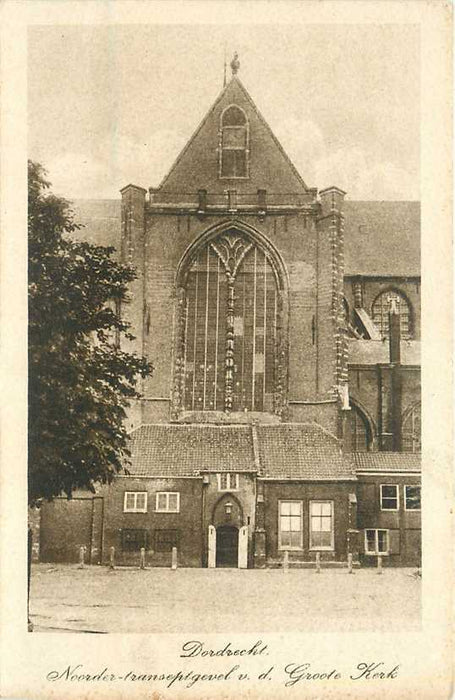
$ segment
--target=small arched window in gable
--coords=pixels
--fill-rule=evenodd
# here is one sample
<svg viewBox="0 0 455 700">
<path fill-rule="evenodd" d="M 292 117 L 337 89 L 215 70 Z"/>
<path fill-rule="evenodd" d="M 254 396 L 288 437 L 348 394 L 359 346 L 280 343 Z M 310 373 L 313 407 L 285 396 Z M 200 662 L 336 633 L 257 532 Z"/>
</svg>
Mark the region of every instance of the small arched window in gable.
<svg viewBox="0 0 455 700">
<path fill-rule="evenodd" d="M 402 423 L 402 452 L 421 452 L 421 404 L 417 403 L 408 410 L 405 414 Z"/>
<path fill-rule="evenodd" d="M 244 112 L 238 106 L 232 105 L 223 112 L 221 119 L 220 141 L 220 164 L 219 173 L 221 178 L 247 178 L 249 166 L 248 159 L 248 123 Z"/>
<path fill-rule="evenodd" d="M 409 339 L 412 334 L 412 324 L 410 304 L 404 295 L 398 291 L 394 290 L 389 290 L 380 293 L 373 302 L 372 309 L 372 317 L 375 325 L 383 338 L 388 338 L 390 334 L 389 329 L 389 314 L 393 300 L 400 316 L 401 336 L 404 339 Z"/>
<path fill-rule="evenodd" d="M 349 452 L 365 452 L 369 450 L 372 442 L 372 436 L 370 426 L 368 420 L 362 411 L 356 406 L 351 403 L 346 428 L 346 447 Z"/>
</svg>

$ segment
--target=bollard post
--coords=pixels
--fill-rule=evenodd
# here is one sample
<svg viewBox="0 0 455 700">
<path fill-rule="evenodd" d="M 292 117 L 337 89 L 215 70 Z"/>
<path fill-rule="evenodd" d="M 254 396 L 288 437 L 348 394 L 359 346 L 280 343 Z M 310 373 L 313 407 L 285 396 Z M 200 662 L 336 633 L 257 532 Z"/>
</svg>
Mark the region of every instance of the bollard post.
<svg viewBox="0 0 455 700">
<path fill-rule="evenodd" d="M 283 564 L 283 572 L 286 573 L 288 572 L 289 568 L 289 551 L 287 550 L 286 549 L 284 553 Z"/>
<path fill-rule="evenodd" d="M 83 569 L 85 564 L 84 558 L 85 556 L 85 548 L 84 546 L 80 546 L 79 551 L 79 563 L 78 567 L 79 569 Z"/>
<path fill-rule="evenodd" d="M 348 573 L 351 574 L 353 573 L 352 558 L 352 553 L 348 553 L 347 561 L 348 567 Z"/>
<path fill-rule="evenodd" d="M 143 546 L 140 550 L 140 569 L 145 569 L 145 549 Z"/>
<path fill-rule="evenodd" d="M 116 569 L 115 568 L 115 548 L 116 547 L 112 546 L 110 548 L 110 559 L 109 568 L 112 570 Z"/>
<path fill-rule="evenodd" d="M 171 567 L 171 570 L 176 570 L 177 568 L 177 549 L 176 547 L 172 547 Z"/>
<path fill-rule="evenodd" d="M 320 552 L 316 552 L 316 573 L 318 573 L 319 574 L 321 570 L 320 557 Z"/>
<path fill-rule="evenodd" d="M 378 555 L 377 560 L 377 574 L 382 574 L 382 556 Z"/>
</svg>

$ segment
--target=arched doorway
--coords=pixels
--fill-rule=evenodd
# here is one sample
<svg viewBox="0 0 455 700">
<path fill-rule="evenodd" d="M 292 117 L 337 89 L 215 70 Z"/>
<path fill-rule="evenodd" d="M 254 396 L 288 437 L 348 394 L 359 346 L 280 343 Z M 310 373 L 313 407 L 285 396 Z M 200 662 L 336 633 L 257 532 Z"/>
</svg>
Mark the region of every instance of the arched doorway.
<svg viewBox="0 0 455 700">
<path fill-rule="evenodd" d="M 233 568 L 238 568 L 238 563 L 239 529 L 232 525 L 221 525 L 216 528 L 216 567 Z"/>
</svg>

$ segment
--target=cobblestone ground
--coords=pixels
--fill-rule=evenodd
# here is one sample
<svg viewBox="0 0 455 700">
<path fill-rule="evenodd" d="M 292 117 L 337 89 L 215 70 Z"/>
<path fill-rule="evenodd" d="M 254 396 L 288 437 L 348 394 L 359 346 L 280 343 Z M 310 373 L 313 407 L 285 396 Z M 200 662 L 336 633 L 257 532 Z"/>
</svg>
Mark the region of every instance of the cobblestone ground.
<svg viewBox="0 0 455 700">
<path fill-rule="evenodd" d="M 216 633 L 231 629 L 241 632 L 340 631 L 366 631 L 385 632 L 415 630 L 420 627 L 420 606 L 421 582 L 414 569 L 384 569 L 382 576 L 373 569 L 360 569 L 349 575 L 346 569 L 323 570 L 318 574 L 312 569 L 282 571 L 278 570 L 196 569 L 118 569 L 111 571 L 105 567 L 96 566 L 79 569 L 74 565 L 35 564 L 32 568 L 30 615 L 36 633 L 49 631 L 171 633 L 197 632 Z"/>
</svg>

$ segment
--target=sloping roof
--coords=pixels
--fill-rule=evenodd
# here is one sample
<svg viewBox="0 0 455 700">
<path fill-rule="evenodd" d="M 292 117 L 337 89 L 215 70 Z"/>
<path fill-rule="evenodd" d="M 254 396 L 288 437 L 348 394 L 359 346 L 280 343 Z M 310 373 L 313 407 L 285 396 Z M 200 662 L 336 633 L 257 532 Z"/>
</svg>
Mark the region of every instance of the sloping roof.
<svg viewBox="0 0 455 700">
<path fill-rule="evenodd" d="M 193 476 L 203 470 L 226 471 L 255 471 L 255 466 L 251 430 L 249 426 L 243 425 L 216 426 L 212 425 L 197 425 L 162 424 L 158 425 L 143 425 L 131 433 L 132 466 L 128 466 L 129 473 L 140 476 Z"/>
<path fill-rule="evenodd" d="M 392 472 L 421 471 L 421 453 L 404 453 L 382 452 L 375 453 L 363 452 L 352 454 L 356 467 L 357 471 L 375 471 Z"/>
<path fill-rule="evenodd" d="M 335 437 L 318 425 L 312 424 L 248 425 L 201 425 L 171 424 L 143 425 L 131 433 L 132 464 L 127 467 L 131 475 L 139 476 L 190 477 L 205 471 L 255 472 L 259 470 L 254 458 L 253 430 L 256 430 L 261 476 L 276 479 L 294 479 L 314 481 L 329 480 L 342 481 L 356 479 L 354 466 L 348 457 L 342 455 L 339 442 Z"/>
<path fill-rule="evenodd" d="M 181 162 L 191 150 L 193 144 L 201 133 L 206 124 L 222 101 L 237 103 L 236 95 L 243 97 L 246 103 L 255 114 L 259 121 L 265 128 L 269 136 L 275 144 L 292 172 L 296 182 L 305 190 L 307 189 L 302 177 L 292 162 L 282 146 L 262 115 L 238 76 L 233 76 L 222 90 L 209 110 L 172 165 L 160 184 L 157 190 L 165 189 Z"/>
<path fill-rule="evenodd" d="M 345 275 L 406 276 L 420 276 L 420 201 L 351 201 L 347 200 L 344 204 L 345 228 Z"/>
<path fill-rule="evenodd" d="M 420 202 L 374 202 L 346 201 L 344 205 L 345 217 L 345 275 L 412 276 L 420 276 Z M 100 200 L 80 199 L 72 202 L 76 222 L 83 224 L 83 228 L 73 234 L 77 238 L 101 245 L 111 245 L 119 249 L 121 233 L 121 200 L 98 199 Z"/>
<path fill-rule="evenodd" d="M 194 192 L 202 188 L 213 194 L 223 194 L 228 187 L 235 187 L 239 195 L 257 192 L 257 188 L 263 188 L 272 193 L 307 193 L 307 188 L 299 173 L 254 103 L 241 81 L 235 75 L 223 90 L 179 155 L 160 185 L 154 192 L 153 202 L 158 203 L 166 200 L 166 194 L 175 193 Z M 250 153 L 248 178 L 220 178 L 218 157 L 220 133 L 220 119 L 224 109 L 234 104 L 242 110 L 247 117 Z"/>
<path fill-rule="evenodd" d="M 74 232 L 73 236 L 80 240 L 89 242 L 97 245 L 112 246 L 119 250 L 121 239 L 121 200 L 105 199 L 84 199 L 80 200 L 73 200 L 71 208 L 74 212 L 74 219 L 76 223 L 82 224 L 82 228 Z"/>
<path fill-rule="evenodd" d="M 262 476 L 275 479 L 297 479 L 317 481 L 330 480 L 343 481 L 355 479 L 354 467 L 350 459 L 342 455 L 339 441 L 320 426 L 314 423 L 306 424 L 286 424 L 262 426 L 257 426 L 259 449 L 259 456 L 262 469 Z"/>
<path fill-rule="evenodd" d="M 387 364 L 389 361 L 389 342 L 387 339 L 383 340 L 368 340 L 348 339 L 348 363 L 351 365 L 366 365 Z M 421 359 L 420 355 L 421 345 L 421 341 L 411 340 L 401 340 L 401 365 L 413 365 L 420 366 Z"/>
</svg>

